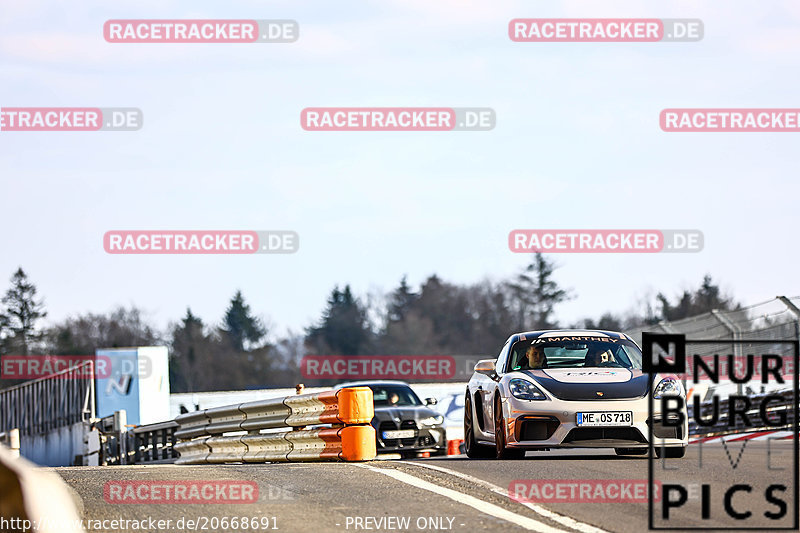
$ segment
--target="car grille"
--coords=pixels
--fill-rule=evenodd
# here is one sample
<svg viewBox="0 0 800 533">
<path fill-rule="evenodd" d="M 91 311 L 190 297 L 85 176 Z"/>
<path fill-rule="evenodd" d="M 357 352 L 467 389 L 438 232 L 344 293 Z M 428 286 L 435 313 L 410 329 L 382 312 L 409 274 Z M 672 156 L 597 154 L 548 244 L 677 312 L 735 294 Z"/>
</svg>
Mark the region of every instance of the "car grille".
<svg viewBox="0 0 800 533">
<path fill-rule="evenodd" d="M 600 440 L 614 440 L 633 441 L 643 443 L 647 443 L 647 441 L 638 429 L 630 427 L 608 428 L 600 427 L 598 428 L 575 428 L 570 431 L 563 442 L 567 443 L 583 441 Z"/>
<path fill-rule="evenodd" d="M 400 430 L 406 430 L 411 429 L 416 430 L 417 428 L 416 422 L 412 420 L 401 421 Z M 401 444 L 404 446 L 412 446 L 416 444 L 417 437 L 413 437 L 411 438 L 401 439 Z"/>
<path fill-rule="evenodd" d="M 548 440 L 556 430 L 561 423 L 554 417 L 537 416 L 535 417 L 526 417 L 518 420 L 517 427 L 517 441 L 535 441 Z"/>
<path fill-rule="evenodd" d="M 425 446 L 433 444 L 433 440 L 429 435 L 421 438 L 417 436 L 409 438 L 397 439 L 382 439 L 383 431 L 406 430 L 412 429 L 417 430 L 418 428 L 414 420 L 404 420 L 398 425 L 392 421 L 380 421 L 378 428 L 378 442 L 382 444 L 384 448 Z"/>
<path fill-rule="evenodd" d="M 383 421 L 379 423 L 378 432 L 378 438 L 380 442 L 382 442 L 385 447 L 396 447 L 398 444 L 398 439 L 383 439 L 382 435 L 384 431 L 392 431 L 397 429 L 397 425 L 393 422 L 389 421 Z"/>
<path fill-rule="evenodd" d="M 663 439 L 667 438 L 676 439 L 683 439 L 683 424 L 676 426 L 666 426 L 663 424 L 661 419 L 656 419 L 653 428 L 653 433 L 654 437 Z M 650 419 L 647 422 L 649 426 L 651 423 Z"/>
</svg>

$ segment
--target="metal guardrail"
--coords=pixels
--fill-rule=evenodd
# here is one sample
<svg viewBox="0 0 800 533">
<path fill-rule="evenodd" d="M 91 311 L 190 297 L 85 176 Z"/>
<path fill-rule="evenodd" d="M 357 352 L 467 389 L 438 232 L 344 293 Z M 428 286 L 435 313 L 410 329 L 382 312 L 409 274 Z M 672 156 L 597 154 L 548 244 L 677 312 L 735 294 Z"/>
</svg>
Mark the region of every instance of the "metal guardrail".
<svg viewBox="0 0 800 533">
<path fill-rule="evenodd" d="M 179 425 L 174 420 L 146 425 L 138 426 L 128 429 L 126 422 L 126 412 L 122 410 L 95 422 L 94 427 L 100 433 L 101 449 L 101 464 L 106 465 L 118 465 L 174 463 L 178 456 L 177 452 L 174 447 L 176 440 L 174 434 Z"/>
<path fill-rule="evenodd" d="M 126 433 L 127 440 L 126 444 L 127 464 L 143 464 L 174 463 L 178 457 L 177 451 L 174 447 L 176 441 L 175 433 L 179 426 L 177 422 L 173 420 L 165 422 L 135 427 Z"/>
<path fill-rule="evenodd" d="M 16 428 L 23 435 L 36 435 L 46 433 L 58 428 L 89 420 L 95 416 L 94 361 L 84 361 L 60 372 L 6 389 L 0 390 L 0 432 Z"/>
<path fill-rule="evenodd" d="M 372 392 L 368 387 L 354 387 L 319 393 L 264 400 L 215 408 L 182 415 L 176 418 L 179 427 L 174 436 L 182 440 L 173 447 L 181 453 L 176 464 L 243 462 L 336 460 L 357 461 L 374 459 L 376 452 L 375 430 L 369 424 L 374 415 Z M 293 431 L 260 433 L 263 430 L 272 430 L 288 427 Z M 324 424 L 332 426 L 307 430 L 306 426 Z M 223 436 L 234 432 L 241 433 L 235 436 Z"/>
</svg>

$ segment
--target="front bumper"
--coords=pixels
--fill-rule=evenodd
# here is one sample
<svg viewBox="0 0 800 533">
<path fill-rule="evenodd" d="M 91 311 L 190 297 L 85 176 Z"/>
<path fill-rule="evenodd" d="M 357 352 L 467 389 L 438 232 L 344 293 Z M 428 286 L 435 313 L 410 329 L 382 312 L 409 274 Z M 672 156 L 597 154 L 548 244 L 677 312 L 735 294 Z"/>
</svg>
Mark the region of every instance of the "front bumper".
<svg viewBox="0 0 800 533">
<path fill-rule="evenodd" d="M 506 441 L 508 446 L 514 448 L 547 448 L 556 447 L 573 448 L 596 447 L 643 448 L 648 447 L 648 431 L 649 417 L 647 397 L 636 399 L 596 401 L 571 401 L 555 399 L 542 401 L 527 401 L 511 397 L 502 402 L 503 417 L 506 422 Z M 654 412 L 653 440 L 655 446 L 686 446 L 688 442 L 688 418 L 684 409 L 684 423 L 678 427 L 663 426 L 659 411 Z M 617 426 L 589 427 L 577 425 L 577 413 L 589 411 L 632 411 L 634 423 L 630 426 Z M 654 405 L 658 407 L 661 403 L 656 401 Z"/>
<path fill-rule="evenodd" d="M 428 451 L 432 452 L 443 451 L 447 449 L 447 444 L 445 436 L 445 429 L 441 426 L 414 428 L 415 434 L 414 438 L 390 439 L 384 439 L 383 434 L 384 428 L 376 428 L 377 447 L 377 453 L 423 452 Z"/>
</svg>

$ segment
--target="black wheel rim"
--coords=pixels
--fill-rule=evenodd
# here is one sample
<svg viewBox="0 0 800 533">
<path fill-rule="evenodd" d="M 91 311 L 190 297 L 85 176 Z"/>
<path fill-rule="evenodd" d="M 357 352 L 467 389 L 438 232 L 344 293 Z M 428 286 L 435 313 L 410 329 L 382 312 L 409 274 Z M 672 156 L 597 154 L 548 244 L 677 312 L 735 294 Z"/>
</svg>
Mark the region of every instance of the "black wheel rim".
<svg viewBox="0 0 800 533">
<path fill-rule="evenodd" d="M 500 403 L 496 401 L 495 410 L 495 440 L 498 458 L 502 455 L 505 450 L 505 437 L 503 425 L 503 420 Z"/>
<path fill-rule="evenodd" d="M 472 440 L 474 436 L 472 432 L 472 423 L 471 406 L 471 402 L 467 396 L 465 403 L 464 433 L 465 431 L 465 446 L 468 450 L 472 450 Z"/>
</svg>

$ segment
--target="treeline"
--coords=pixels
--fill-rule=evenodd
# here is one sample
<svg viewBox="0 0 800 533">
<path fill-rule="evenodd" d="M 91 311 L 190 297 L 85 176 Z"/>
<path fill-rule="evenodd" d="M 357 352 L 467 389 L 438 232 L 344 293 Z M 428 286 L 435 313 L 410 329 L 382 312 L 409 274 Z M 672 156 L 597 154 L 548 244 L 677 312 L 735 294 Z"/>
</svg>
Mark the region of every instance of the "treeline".
<svg viewBox="0 0 800 533">
<path fill-rule="evenodd" d="M 232 297 L 219 322 L 207 322 L 188 309 L 183 317 L 162 330 L 151 324 L 137 307 L 117 308 L 108 313 L 75 315 L 45 328 L 42 324 L 47 315 L 42 298 L 21 267 L 14 274 L 0 306 L 0 354 L 34 354 L 79 355 L 93 354 L 97 348 L 166 345 L 170 348 L 170 383 L 172 392 L 191 392 L 292 386 L 301 380 L 299 366 L 303 354 L 360 355 L 485 355 L 494 354 L 512 331 L 565 327 L 623 330 L 664 320 L 676 320 L 717 309 L 729 310 L 741 307 L 729 296 L 724 294 L 710 276 L 705 276 L 698 288 L 670 297 L 662 293 L 623 315 L 608 312 L 568 324 L 559 323 L 555 316 L 558 305 L 576 296 L 571 289 L 561 286 L 554 278 L 555 263 L 538 253 L 529 264 L 511 279 L 462 285 L 450 283 L 433 274 L 416 288 L 409 285 L 405 277 L 388 293 L 364 298 L 354 295 L 349 285 L 333 287 L 319 320 L 303 332 L 277 336 L 250 307 L 239 290 Z M 14 384 L 3 379 L 0 388 Z"/>
</svg>

